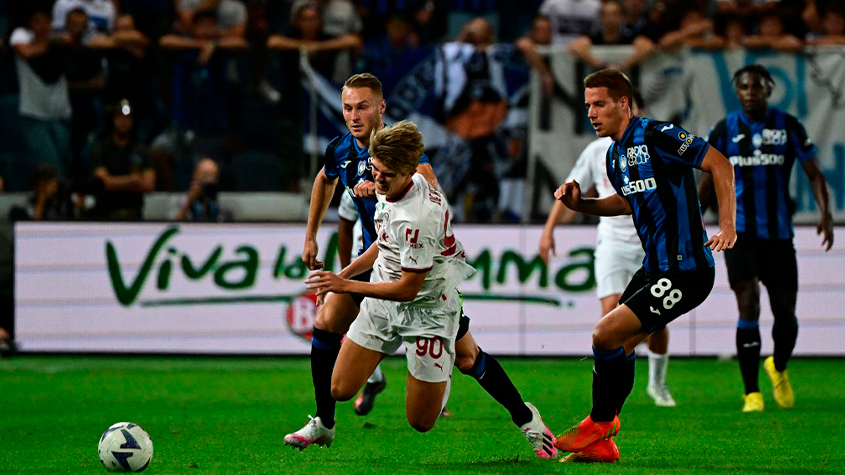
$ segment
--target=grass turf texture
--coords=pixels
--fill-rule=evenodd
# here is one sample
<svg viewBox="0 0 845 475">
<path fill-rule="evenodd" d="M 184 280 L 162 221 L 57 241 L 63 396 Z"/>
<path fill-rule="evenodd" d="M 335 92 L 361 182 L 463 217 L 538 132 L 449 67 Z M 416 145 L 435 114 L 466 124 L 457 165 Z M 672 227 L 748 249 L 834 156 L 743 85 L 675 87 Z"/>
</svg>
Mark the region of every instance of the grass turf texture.
<svg viewBox="0 0 845 475">
<path fill-rule="evenodd" d="M 761 370 L 761 384 L 767 405 L 764 413 L 741 414 L 740 378 L 736 363 L 711 360 L 671 360 L 668 378 L 679 408 L 656 408 L 645 393 L 647 361 L 639 360 L 636 386 L 622 413 L 622 431 L 616 438 L 622 457 L 614 466 L 565 464 L 537 459 L 508 416 L 472 379 L 455 372 L 449 406 L 453 417 L 441 420 L 431 432 L 419 435 L 408 426 L 404 413 L 405 358 L 389 358 L 384 367 L 389 382 L 369 417 L 355 416 L 351 402 L 338 404 L 338 434 L 331 449 L 312 447 L 301 452 L 283 446 L 282 437 L 304 425 L 314 406 L 307 359 L 258 359 L 131 357 L 21 356 L 0 361 L 0 473 L 28 474 L 105 473 L 95 451 L 100 434 L 115 421 L 130 421 L 140 424 L 154 440 L 155 455 L 146 473 L 295 474 L 498 473 L 729 474 L 843 473 L 845 469 L 845 378 L 845 360 L 795 360 L 789 365 L 796 396 L 795 410 L 779 411 L 771 396 L 771 388 Z M 591 360 L 501 360 L 526 400 L 535 403 L 556 435 L 587 415 L 590 407 Z"/>
</svg>

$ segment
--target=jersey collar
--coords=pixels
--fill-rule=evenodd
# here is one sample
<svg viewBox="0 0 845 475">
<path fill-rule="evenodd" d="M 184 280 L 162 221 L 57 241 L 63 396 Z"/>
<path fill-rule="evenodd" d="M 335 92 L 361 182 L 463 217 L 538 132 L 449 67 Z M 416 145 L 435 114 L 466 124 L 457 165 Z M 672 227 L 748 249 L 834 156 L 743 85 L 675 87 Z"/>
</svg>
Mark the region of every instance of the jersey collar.
<svg viewBox="0 0 845 475">
<path fill-rule="evenodd" d="M 413 180 L 412 179 L 409 183 L 409 184 L 398 198 L 392 199 L 385 197 L 386 202 L 394 203 L 402 200 L 408 193 L 411 189 L 414 184 Z"/>
<path fill-rule="evenodd" d="M 622 136 L 618 142 L 621 144 L 626 142 L 629 136 L 636 127 L 636 122 L 640 120 L 638 116 L 633 116 L 630 120 Z"/>
<path fill-rule="evenodd" d="M 768 120 L 772 112 L 772 107 L 768 107 L 766 112 L 762 121 L 756 121 L 747 116 L 741 108 L 739 110 L 739 115 L 742 121 L 749 125 L 760 124 L 765 124 Z"/>
</svg>

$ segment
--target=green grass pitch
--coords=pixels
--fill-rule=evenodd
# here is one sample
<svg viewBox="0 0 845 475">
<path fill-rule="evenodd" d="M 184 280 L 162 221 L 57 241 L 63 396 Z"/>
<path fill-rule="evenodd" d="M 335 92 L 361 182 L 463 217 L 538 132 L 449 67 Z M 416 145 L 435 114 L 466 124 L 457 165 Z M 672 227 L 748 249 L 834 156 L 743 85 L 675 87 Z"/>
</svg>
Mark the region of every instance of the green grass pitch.
<svg viewBox="0 0 845 475">
<path fill-rule="evenodd" d="M 453 417 L 440 420 L 431 433 L 419 434 L 411 429 L 404 417 L 405 358 L 389 358 L 384 366 L 389 383 L 369 417 L 355 416 L 351 402 L 338 404 L 338 435 L 330 450 L 313 447 L 301 452 L 283 446 L 282 436 L 302 426 L 314 409 L 308 359 L 35 356 L 0 359 L 0 474 L 59 474 L 106 473 L 97 459 L 98 436 L 112 423 L 128 420 L 139 424 L 150 433 L 156 450 L 148 474 L 324 474 L 469 473 L 536 474 L 543 473 L 600 474 L 804 474 L 845 473 L 845 360 L 794 360 L 790 366 L 797 406 L 791 411 L 779 410 L 771 397 L 771 388 L 761 371 L 761 384 L 767 405 L 764 413 L 741 414 L 740 377 L 735 361 L 672 359 L 668 378 L 679 408 L 655 408 L 645 393 L 647 362 L 639 360 L 637 384 L 622 413 L 622 430 L 616 438 L 622 459 L 614 465 L 571 465 L 537 459 L 506 413 L 472 379 L 455 372 L 449 405 Z M 559 433 L 589 413 L 591 360 L 559 359 L 501 359 L 525 399 L 536 404 L 554 433 Z"/>
</svg>

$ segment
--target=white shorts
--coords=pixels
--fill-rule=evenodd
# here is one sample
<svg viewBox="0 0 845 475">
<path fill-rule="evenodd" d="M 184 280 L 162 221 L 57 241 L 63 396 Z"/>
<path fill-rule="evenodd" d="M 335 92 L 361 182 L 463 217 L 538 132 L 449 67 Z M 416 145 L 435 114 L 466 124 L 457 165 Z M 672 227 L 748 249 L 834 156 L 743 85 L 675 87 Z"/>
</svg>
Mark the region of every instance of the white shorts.
<svg viewBox="0 0 845 475">
<path fill-rule="evenodd" d="M 362 347 L 388 355 L 395 353 L 401 345 L 405 345 L 408 371 L 415 378 L 421 381 L 437 383 L 446 381 L 450 378 L 455 358 L 455 339 L 458 328 L 461 306 L 457 291 L 453 290 L 441 306 L 431 308 L 412 306 L 408 304 L 371 298 L 366 298 L 362 301 L 359 314 L 350 327 L 346 337 Z"/>
<path fill-rule="evenodd" d="M 642 262 L 645 254 L 640 243 L 628 243 L 615 240 L 599 238 L 596 247 L 594 264 L 597 287 L 597 297 L 602 298 L 615 294 L 622 294 L 634 275 L 642 266 Z"/>
</svg>

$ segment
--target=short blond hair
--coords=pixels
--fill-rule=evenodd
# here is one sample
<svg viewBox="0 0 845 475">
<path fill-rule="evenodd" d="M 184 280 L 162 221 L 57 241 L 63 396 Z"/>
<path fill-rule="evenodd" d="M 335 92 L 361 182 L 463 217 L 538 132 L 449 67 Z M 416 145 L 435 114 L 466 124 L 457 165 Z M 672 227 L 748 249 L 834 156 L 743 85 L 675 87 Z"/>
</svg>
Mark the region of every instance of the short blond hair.
<svg viewBox="0 0 845 475">
<path fill-rule="evenodd" d="M 381 82 L 377 77 L 370 73 L 359 73 L 361 74 L 356 74 L 348 78 L 343 85 L 343 89 L 358 88 L 370 88 L 376 96 L 383 99 L 383 87 Z"/>
<path fill-rule="evenodd" d="M 421 133 L 413 122 L 407 121 L 401 121 L 391 126 L 375 130 L 371 133 L 369 151 L 370 156 L 379 159 L 385 166 L 398 173 L 404 175 L 411 174 L 418 166 L 425 147 Z"/>
</svg>

